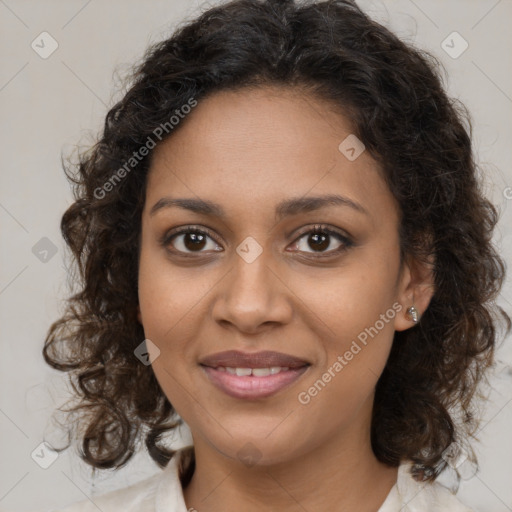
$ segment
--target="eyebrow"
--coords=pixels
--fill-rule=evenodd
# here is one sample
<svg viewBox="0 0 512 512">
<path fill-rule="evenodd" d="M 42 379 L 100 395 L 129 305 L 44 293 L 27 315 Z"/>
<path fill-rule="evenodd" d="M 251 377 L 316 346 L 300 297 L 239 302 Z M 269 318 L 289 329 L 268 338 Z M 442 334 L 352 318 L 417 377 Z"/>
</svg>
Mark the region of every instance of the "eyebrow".
<svg viewBox="0 0 512 512">
<path fill-rule="evenodd" d="M 320 196 L 291 198 L 283 201 L 278 204 L 275 209 L 275 214 L 278 221 L 285 217 L 318 210 L 330 206 L 344 206 L 349 207 L 358 212 L 369 215 L 368 211 L 360 204 L 344 196 L 330 194 Z M 150 211 L 149 215 L 152 216 L 164 208 L 177 207 L 208 216 L 214 216 L 225 219 L 226 215 L 222 206 L 216 203 L 206 200 L 191 198 L 179 198 L 163 197 L 154 204 Z"/>
</svg>

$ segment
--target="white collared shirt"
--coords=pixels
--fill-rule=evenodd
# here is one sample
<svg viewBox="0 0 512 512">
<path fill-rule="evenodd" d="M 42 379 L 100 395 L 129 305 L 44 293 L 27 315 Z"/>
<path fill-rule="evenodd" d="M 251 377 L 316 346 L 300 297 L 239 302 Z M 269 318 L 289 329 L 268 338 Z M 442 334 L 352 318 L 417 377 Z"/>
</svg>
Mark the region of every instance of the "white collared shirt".
<svg viewBox="0 0 512 512">
<path fill-rule="evenodd" d="M 161 472 L 129 486 L 83 500 L 57 510 L 52 510 L 48 512 L 107 512 L 189 512 L 185 503 L 178 469 L 185 451 L 192 447 L 184 447 L 178 451 Z M 399 466 L 397 480 L 383 503 L 377 512 L 474 512 L 461 503 L 447 488 L 436 482 L 432 483 L 417 482 L 410 473 L 411 463 L 404 463 Z"/>
</svg>

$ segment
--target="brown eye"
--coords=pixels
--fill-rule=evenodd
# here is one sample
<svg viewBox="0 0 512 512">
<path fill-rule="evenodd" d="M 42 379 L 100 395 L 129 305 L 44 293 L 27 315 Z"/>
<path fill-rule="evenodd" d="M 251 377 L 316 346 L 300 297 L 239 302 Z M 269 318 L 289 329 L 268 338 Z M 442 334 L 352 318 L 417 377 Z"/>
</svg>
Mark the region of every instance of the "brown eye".
<svg viewBox="0 0 512 512">
<path fill-rule="evenodd" d="M 166 247 L 170 245 L 173 247 L 173 252 L 184 253 L 198 253 L 205 252 L 203 249 L 217 251 L 221 250 L 207 231 L 198 228 L 186 227 L 172 232 L 166 235 L 161 243 Z"/>
<path fill-rule="evenodd" d="M 296 241 L 294 246 L 298 251 L 313 254 L 318 252 L 321 257 L 325 253 L 329 255 L 339 253 L 353 245 L 351 240 L 346 236 L 329 228 L 322 226 L 317 226 L 302 234 Z M 313 249 L 309 252 L 307 248 Z M 300 243 L 302 239 L 304 242 Z"/>
</svg>

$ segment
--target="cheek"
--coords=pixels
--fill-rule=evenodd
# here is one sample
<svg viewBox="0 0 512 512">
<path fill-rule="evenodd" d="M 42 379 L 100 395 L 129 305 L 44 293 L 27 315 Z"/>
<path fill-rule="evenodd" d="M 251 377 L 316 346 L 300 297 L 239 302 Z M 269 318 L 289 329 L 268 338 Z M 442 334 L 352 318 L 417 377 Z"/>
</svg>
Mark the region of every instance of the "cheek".
<svg viewBox="0 0 512 512">
<path fill-rule="evenodd" d="M 187 393 L 182 390 L 188 388 L 187 382 L 189 377 L 185 371 L 187 360 L 192 358 L 190 340 L 195 335 L 189 331 L 194 322 L 193 317 L 200 309 L 201 287 L 190 286 L 190 281 L 180 277 L 179 271 L 172 273 L 164 258 L 142 251 L 139 269 L 139 303 L 145 337 L 153 342 L 157 348 L 151 356 L 153 372 L 163 392 L 176 410 L 181 414 L 188 409 Z"/>
<path fill-rule="evenodd" d="M 393 319 L 396 312 L 393 306 L 394 297 L 384 279 L 380 282 L 370 276 L 359 278 L 347 275 L 347 279 L 339 279 L 339 292 L 336 297 L 324 302 L 325 317 L 335 337 L 340 342 L 336 343 L 338 350 L 346 349 L 352 340 L 358 340 L 364 344 L 367 339 L 388 339 L 393 332 Z"/>
<path fill-rule="evenodd" d="M 318 303 L 323 305 L 320 316 L 328 327 L 322 329 L 323 351 L 320 363 L 298 392 L 296 399 L 302 412 L 308 415 L 313 431 L 321 432 L 325 431 L 334 432 L 342 425 L 349 425 L 364 407 L 371 409 L 373 391 L 387 361 L 392 344 L 394 332 L 393 319 L 397 311 L 390 305 L 388 294 L 365 282 L 358 287 L 340 288 L 340 292 L 329 300 L 324 300 Z M 345 281 L 340 279 L 338 284 L 348 284 L 349 280 Z M 320 301 L 321 294 L 319 289 L 318 296 Z"/>
<path fill-rule="evenodd" d="M 294 283 L 290 285 L 311 312 L 311 329 L 314 329 L 315 321 L 324 332 L 327 338 L 340 348 L 366 330 L 376 326 L 378 331 L 383 331 L 384 337 L 388 337 L 393 330 L 393 319 L 396 313 L 392 306 L 396 303 L 396 285 L 400 260 L 376 258 L 371 254 L 361 252 L 346 260 L 346 264 L 335 269 L 301 275 L 296 277 Z"/>
<path fill-rule="evenodd" d="M 176 357 L 185 357 L 185 342 L 186 338 L 180 330 L 184 322 L 179 320 L 186 318 L 187 311 L 191 309 L 190 304 L 197 300 L 193 287 L 187 286 L 181 281 L 177 275 L 172 276 L 169 270 L 170 266 L 166 265 L 163 258 L 158 258 L 143 250 L 141 254 L 138 285 L 139 303 L 145 337 L 153 342 L 158 349 L 158 356 L 153 363 L 155 374 L 160 382 L 167 365 L 161 365 L 162 360 L 176 361 Z"/>
<path fill-rule="evenodd" d="M 190 272 L 179 271 L 167 260 L 161 251 L 151 248 L 147 250 L 143 248 L 140 259 L 138 285 L 139 303 L 146 335 L 151 339 L 151 335 L 164 342 L 168 336 L 172 336 L 175 329 L 179 328 L 180 319 L 189 314 L 194 315 L 194 311 L 207 291 L 209 285 L 206 279 L 196 279 L 191 287 Z"/>
<path fill-rule="evenodd" d="M 371 393 L 386 363 L 394 336 L 394 319 L 402 307 L 396 300 L 395 286 L 399 267 L 398 251 L 395 259 L 391 258 L 387 259 L 363 256 L 354 259 L 330 274 L 329 279 L 302 277 L 292 288 L 299 291 L 298 295 L 304 297 L 309 311 L 309 330 L 314 331 L 323 344 L 323 353 L 316 372 L 308 380 L 307 385 L 316 387 L 310 392 L 324 395 L 318 402 L 343 400 L 348 409 L 354 408 Z M 394 254 L 391 247 L 389 254 Z M 324 392 L 324 388 L 331 391 Z"/>
<path fill-rule="evenodd" d="M 142 250 L 139 268 L 139 301 L 145 337 L 153 342 L 158 348 L 158 357 L 152 360 L 153 371 L 164 392 L 173 405 L 181 410 L 186 409 L 188 403 L 183 389 L 194 391 L 190 383 L 196 376 L 192 373 L 200 370 L 196 366 L 198 347 L 194 340 L 199 340 L 201 330 L 208 317 L 209 293 L 220 278 L 216 273 L 205 269 L 201 271 L 194 267 L 187 268 L 174 266 L 157 250 Z"/>
</svg>

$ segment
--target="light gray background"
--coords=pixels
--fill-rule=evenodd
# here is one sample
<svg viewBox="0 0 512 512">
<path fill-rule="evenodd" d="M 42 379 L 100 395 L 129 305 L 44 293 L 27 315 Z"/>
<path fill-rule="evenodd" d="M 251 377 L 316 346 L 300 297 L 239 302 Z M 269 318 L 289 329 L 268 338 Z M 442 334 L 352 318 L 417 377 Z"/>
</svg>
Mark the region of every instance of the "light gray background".
<svg viewBox="0 0 512 512">
<path fill-rule="evenodd" d="M 1 110 L 0 221 L 1 225 L 0 264 L 1 391 L 0 406 L 0 510 L 47 510 L 134 482 L 160 471 L 144 452 L 118 472 L 104 472 L 92 481 L 90 467 L 81 462 L 73 449 L 61 454 L 48 469 L 42 469 L 30 455 L 43 440 L 58 443 L 49 421 L 53 409 L 67 397 L 65 376 L 47 367 L 40 353 L 48 326 L 59 316 L 61 304 L 67 293 L 64 243 L 59 230 L 60 217 L 73 199 L 60 164 L 61 153 L 67 154 L 77 142 L 88 144 L 101 127 L 107 110 L 119 96 L 113 71 L 123 72 L 141 57 L 148 44 L 165 38 L 180 21 L 188 19 L 214 3 L 180 0 L 41 1 L 31 0 L 0 0 L 0 104 Z M 437 54 L 448 71 L 447 84 L 450 94 L 461 99 L 471 110 L 475 126 L 474 139 L 477 155 L 485 171 L 485 191 L 503 213 L 495 241 L 510 265 L 512 258 L 512 189 L 511 152 L 512 99 L 511 80 L 511 0 L 427 0 L 366 1 L 359 4 L 404 39 Z M 476 446 L 482 471 L 469 480 L 463 481 L 458 495 L 461 500 L 481 512 L 512 511 L 512 444 L 509 439 L 512 425 L 512 352 L 510 337 L 498 352 L 499 364 L 491 381 L 492 389 L 480 435 L 482 443 Z M 42 59 L 30 46 L 43 30 L 49 32 L 60 46 L 48 59 Z M 470 44 L 467 50 L 455 60 L 444 51 L 440 44 L 455 30 Z M 45 236 L 57 247 L 57 253 L 44 263 L 31 250 Z M 512 290 L 510 275 L 499 303 L 512 312 Z M 177 447 L 184 439 L 175 439 Z"/>
</svg>

